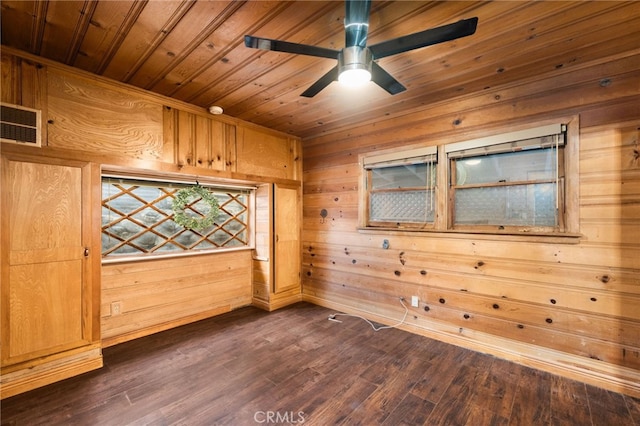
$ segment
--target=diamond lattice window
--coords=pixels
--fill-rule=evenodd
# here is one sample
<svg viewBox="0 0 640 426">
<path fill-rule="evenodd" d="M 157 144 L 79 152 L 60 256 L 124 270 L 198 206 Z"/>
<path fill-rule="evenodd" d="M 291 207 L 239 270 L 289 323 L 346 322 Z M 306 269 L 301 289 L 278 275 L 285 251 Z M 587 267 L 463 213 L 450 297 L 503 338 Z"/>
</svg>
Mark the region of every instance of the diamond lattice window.
<svg viewBox="0 0 640 426">
<path fill-rule="evenodd" d="M 219 213 L 213 225 L 202 229 L 187 229 L 174 222 L 172 208 L 174 196 L 179 190 L 190 185 L 104 177 L 102 181 L 102 257 L 177 253 L 191 251 L 245 247 L 249 245 L 249 210 L 250 190 L 241 190 L 210 187 L 206 187 L 217 199 L 219 206 Z M 185 207 L 185 211 L 194 218 L 203 217 L 209 212 L 210 206 L 200 199 L 193 199 Z"/>
</svg>

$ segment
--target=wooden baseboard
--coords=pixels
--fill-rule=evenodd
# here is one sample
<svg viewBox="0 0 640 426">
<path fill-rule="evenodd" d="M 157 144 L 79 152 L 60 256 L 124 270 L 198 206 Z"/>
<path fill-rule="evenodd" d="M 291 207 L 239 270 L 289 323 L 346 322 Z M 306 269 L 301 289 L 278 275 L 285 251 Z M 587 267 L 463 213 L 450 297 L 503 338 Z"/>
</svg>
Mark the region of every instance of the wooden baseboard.
<svg viewBox="0 0 640 426">
<path fill-rule="evenodd" d="M 159 324 L 154 325 L 126 333 L 114 336 L 111 336 L 102 340 L 102 347 L 107 347 L 160 332 L 201 320 L 229 312 L 234 308 L 230 305 L 224 305 L 214 309 L 185 317 L 180 318 Z"/>
<path fill-rule="evenodd" d="M 275 300 L 268 302 L 261 299 L 253 298 L 252 301 L 252 306 L 268 311 L 273 311 L 290 305 L 298 302 L 302 301 L 302 297 L 299 293 L 284 297 L 274 298 Z"/>
<path fill-rule="evenodd" d="M 50 361 L 46 358 L 42 358 L 42 363 L 32 367 L 15 370 L 7 373 L 3 372 L 0 381 L 1 386 L 0 391 L 0 399 L 4 399 L 43 386 L 81 374 L 103 367 L 103 362 L 101 348 L 96 345 L 93 345 L 86 350 L 74 353 L 66 357 L 59 357 Z"/>
<path fill-rule="evenodd" d="M 488 354 L 523 365 L 575 380 L 612 391 L 626 394 L 636 398 L 640 397 L 640 371 L 587 358 L 561 352 L 476 331 L 468 330 L 461 332 L 459 328 L 435 321 L 430 321 L 424 325 L 404 324 L 397 328 L 468 349 Z M 357 315 L 387 325 L 397 324 L 399 318 L 391 318 L 373 313 L 360 309 L 308 295 L 303 295 L 301 300 L 346 313 Z"/>
</svg>

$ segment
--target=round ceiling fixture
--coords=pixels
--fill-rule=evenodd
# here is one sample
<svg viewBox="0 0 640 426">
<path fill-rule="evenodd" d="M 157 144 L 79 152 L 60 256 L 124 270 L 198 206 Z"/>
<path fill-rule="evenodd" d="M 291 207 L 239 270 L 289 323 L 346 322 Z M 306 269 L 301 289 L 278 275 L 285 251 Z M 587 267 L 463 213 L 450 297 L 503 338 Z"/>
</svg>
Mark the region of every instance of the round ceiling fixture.
<svg viewBox="0 0 640 426">
<path fill-rule="evenodd" d="M 219 106 L 213 105 L 214 106 L 210 106 L 208 110 L 211 114 L 215 115 L 219 115 L 223 113 L 223 108 Z"/>
</svg>

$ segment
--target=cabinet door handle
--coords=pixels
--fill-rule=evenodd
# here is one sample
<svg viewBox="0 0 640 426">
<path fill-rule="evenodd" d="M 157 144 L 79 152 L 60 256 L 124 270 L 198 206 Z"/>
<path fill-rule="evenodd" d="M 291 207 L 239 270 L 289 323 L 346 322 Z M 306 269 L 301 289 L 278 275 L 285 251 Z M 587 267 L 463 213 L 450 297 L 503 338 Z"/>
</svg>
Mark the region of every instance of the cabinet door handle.
<svg viewBox="0 0 640 426">
<path fill-rule="evenodd" d="M 84 256 L 87 257 L 88 257 L 90 253 L 90 249 L 87 247 L 85 247 L 84 250 Z"/>
</svg>

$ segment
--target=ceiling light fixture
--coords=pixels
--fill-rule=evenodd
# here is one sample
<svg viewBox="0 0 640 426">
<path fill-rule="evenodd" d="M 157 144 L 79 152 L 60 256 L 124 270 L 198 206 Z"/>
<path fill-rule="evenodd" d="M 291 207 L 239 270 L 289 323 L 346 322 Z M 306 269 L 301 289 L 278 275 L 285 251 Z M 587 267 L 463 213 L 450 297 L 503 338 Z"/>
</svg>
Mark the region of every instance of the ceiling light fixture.
<svg viewBox="0 0 640 426">
<path fill-rule="evenodd" d="M 210 106 L 208 110 L 211 114 L 218 115 L 222 114 L 223 112 L 223 108 L 219 106 L 213 105 L 214 106 Z"/>
<path fill-rule="evenodd" d="M 363 85 L 371 80 L 372 58 L 371 52 L 368 48 L 359 46 L 351 46 L 343 49 L 338 55 L 339 67 L 339 74 L 338 78 L 339 82 L 351 87 L 355 87 Z"/>
</svg>

